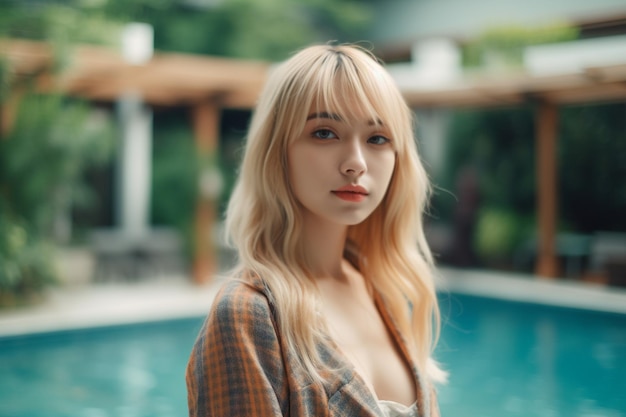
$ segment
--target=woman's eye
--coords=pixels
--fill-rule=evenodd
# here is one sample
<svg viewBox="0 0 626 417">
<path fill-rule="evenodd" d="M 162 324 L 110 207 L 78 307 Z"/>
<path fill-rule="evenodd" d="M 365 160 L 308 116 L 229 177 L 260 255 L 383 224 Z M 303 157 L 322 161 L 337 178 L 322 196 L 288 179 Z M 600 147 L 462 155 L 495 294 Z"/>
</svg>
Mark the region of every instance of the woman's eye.
<svg viewBox="0 0 626 417">
<path fill-rule="evenodd" d="M 373 136 L 368 139 L 368 143 L 370 143 L 378 145 L 382 145 L 390 142 L 390 140 L 383 136 L 377 135 L 378 136 Z"/>
<path fill-rule="evenodd" d="M 327 129 L 320 129 L 313 132 L 313 136 L 320 139 L 333 139 L 338 137 L 331 131 Z"/>
</svg>

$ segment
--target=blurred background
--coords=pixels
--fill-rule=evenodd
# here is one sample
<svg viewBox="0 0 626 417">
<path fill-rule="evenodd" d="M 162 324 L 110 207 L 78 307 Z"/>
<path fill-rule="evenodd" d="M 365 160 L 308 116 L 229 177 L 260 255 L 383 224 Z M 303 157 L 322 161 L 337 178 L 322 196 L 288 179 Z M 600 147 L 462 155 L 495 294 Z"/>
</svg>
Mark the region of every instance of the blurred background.
<svg viewBox="0 0 626 417">
<path fill-rule="evenodd" d="M 220 232 L 223 211 L 236 176 L 243 142 L 255 100 L 271 66 L 309 43 L 358 42 L 384 61 L 415 113 L 418 145 L 435 187 L 426 217 L 427 235 L 439 264 L 446 271 L 469 271 L 516 275 L 526 280 L 555 279 L 559 282 L 588 284 L 617 295 L 626 285 L 626 3 L 622 0 L 505 1 L 501 0 L 296 0 L 5 0 L 0 5 L 0 305 L 6 311 L 43 302 L 47 289 L 177 278 L 198 284 L 210 283 L 233 262 L 233 253 L 225 247 Z M 626 347 L 622 320 L 608 331 L 616 337 L 610 349 Z M 592 415 L 623 416 L 625 403 L 616 401 L 611 407 Z M 513 401 L 512 411 L 524 409 Z"/>
<path fill-rule="evenodd" d="M 3 299 L 35 289 L 55 279 L 54 257 L 82 260 L 81 279 L 152 274 L 160 268 L 190 272 L 204 282 L 217 267 L 220 242 L 213 238 L 235 177 L 241 146 L 256 95 L 272 62 L 283 59 L 298 48 L 316 42 L 359 42 L 385 61 L 416 112 L 418 141 L 435 186 L 432 206 L 427 216 L 429 239 L 441 265 L 514 271 L 624 285 L 626 242 L 626 115 L 622 79 L 626 55 L 626 8 L 622 1 L 533 3 L 480 1 L 470 8 L 464 2 L 397 1 L 228 1 L 210 0 L 6 1 L 1 4 L 2 70 L 1 212 L 0 277 Z M 552 152 L 538 150 L 539 102 L 548 102 L 556 111 Z M 551 258 L 540 272 L 541 248 Z M 614 70 L 609 76 L 598 71 L 594 85 L 591 70 Z M 542 168 L 538 162 L 541 152 L 550 160 Z"/>
</svg>

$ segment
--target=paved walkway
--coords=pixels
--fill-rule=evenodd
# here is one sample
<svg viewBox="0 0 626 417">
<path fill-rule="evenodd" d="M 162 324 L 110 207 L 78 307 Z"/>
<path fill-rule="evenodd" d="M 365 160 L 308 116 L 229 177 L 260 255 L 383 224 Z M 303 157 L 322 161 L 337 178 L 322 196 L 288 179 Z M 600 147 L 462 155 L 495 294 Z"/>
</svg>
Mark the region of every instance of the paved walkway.
<svg viewBox="0 0 626 417">
<path fill-rule="evenodd" d="M 33 306 L 9 310 L 0 310 L 0 336 L 13 336 L 32 333 L 172 319 L 205 316 L 221 282 L 198 286 L 181 277 L 129 284 L 98 284 L 61 287 L 51 290 L 43 302 Z M 609 288 L 597 285 L 576 282 L 543 280 L 524 275 L 504 274 L 500 272 L 470 271 L 443 268 L 440 288 L 446 291 L 514 300 L 612 312 L 626 314 L 626 288 Z"/>
<path fill-rule="evenodd" d="M 61 287 L 50 290 L 43 302 L 29 307 L 23 307 L 11 310 L 0 310 L 0 336 L 12 336 L 33 333 L 114 325 L 192 317 L 200 317 L 207 314 L 220 282 L 198 286 L 180 278 L 128 284 L 117 283 L 113 284 L 86 285 L 75 287 Z"/>
</svg>

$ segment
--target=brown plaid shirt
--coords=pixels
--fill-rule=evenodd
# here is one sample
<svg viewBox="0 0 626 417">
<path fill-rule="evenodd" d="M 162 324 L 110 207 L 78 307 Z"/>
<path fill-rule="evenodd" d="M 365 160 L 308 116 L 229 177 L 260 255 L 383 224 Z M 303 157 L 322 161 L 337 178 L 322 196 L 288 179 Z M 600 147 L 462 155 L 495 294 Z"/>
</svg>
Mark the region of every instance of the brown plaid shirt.
<svg viewBox="0 0 626 417">
<path fill-rule="evenodd" d="M 286 342 L 276 323 L 273 309 L 268 300 L 266 288 L 259 279 L 249 284 L 238 281 L 230 281 L 221 289 L 214 302 L 191 353 L 186 373 L 189 413 L 189 417 L 227 417 L 234 416 L 257 417 L 288 416 L 294 417 L 323 416 L 381 416 L 376 398 L 340 352 L 330 343 L 319 347 L 322 358 L 332 372 L 322 373 L 327 379 L 325 383 L 313 382 L 286 346 Z M 417 399 L 419 417 L 435 417 L 439 415 L 435 392 L 421 377 L 413 364 L 413 369 L 418 388 Z M 408 358 L 406 345 L 380 299 L 376 300 L 385 323 L 404 354 Z"/>
</svg>

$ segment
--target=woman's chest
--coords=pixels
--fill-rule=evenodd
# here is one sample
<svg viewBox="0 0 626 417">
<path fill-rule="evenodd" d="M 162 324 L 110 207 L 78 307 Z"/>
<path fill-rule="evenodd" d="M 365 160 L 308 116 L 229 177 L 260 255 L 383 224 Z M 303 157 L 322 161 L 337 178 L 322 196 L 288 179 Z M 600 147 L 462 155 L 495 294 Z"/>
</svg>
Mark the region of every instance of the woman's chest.
<svg viewBox="0 0 626 417">
<path fill-rule="evenodd" d="M 345 300 L 340 305 L 328 306 L 326 316 L 331 335 L 339 350 L 366 385 L 378 399 L 390 400 L 405 404 L 412 404 L 416 398 L 416 383 L 410 365 L 404 356 L 398 342 L 394 339 L 392 331 L 386 324 L 373 302 L 369 305 Z"/>
</svg>

